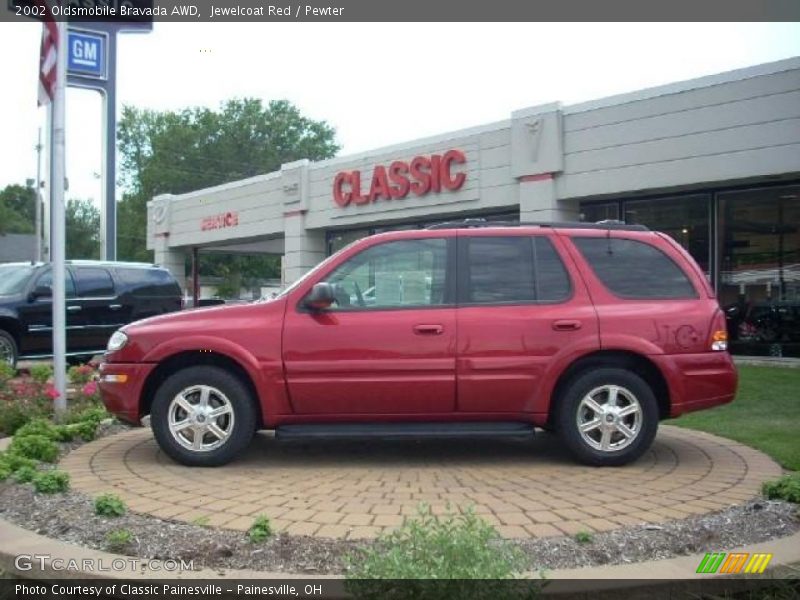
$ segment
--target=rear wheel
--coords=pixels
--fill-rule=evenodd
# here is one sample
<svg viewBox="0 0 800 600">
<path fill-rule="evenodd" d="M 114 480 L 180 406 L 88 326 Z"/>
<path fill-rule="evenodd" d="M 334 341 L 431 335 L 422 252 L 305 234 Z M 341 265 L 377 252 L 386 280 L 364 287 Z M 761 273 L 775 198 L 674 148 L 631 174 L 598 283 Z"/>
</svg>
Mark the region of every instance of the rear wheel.
<svg viewBox="0 0 800 600">
<path fill-rule="evenodd" d="M 0 330 L 0 363 L 4 363 L 7 364 L 13 368 L 16 367 L 18 352 L 17 345 L 12 335 L 5 331 Z"/>
<path fill-rule="evenodd" d="M 248 389 L 239 378 L 222 368 L 210 366 L 198 366 L 181 370 L 170 377 L 159 387 L 154 397 L 151 412 L 151 425 L 156 439 L 163 451 L 176 461 L 189 466 L 217 466 L 229 462 L 250 443 L 256 428 L 256 412 L 254 402 Z"/>
<path fill-rule="evenodd" d="M 600 368 L 581 374 L 567 386 L 558 409 L 557 421 L 560 435 L 570 450 L 582 463 L 600 466 L 616 466 L 626 464 L 639 458 L 651 445 L 657 431 L 659 415 L 656 399 L 649 385 L 635 373 L 619 368 Z"/>
</svg>

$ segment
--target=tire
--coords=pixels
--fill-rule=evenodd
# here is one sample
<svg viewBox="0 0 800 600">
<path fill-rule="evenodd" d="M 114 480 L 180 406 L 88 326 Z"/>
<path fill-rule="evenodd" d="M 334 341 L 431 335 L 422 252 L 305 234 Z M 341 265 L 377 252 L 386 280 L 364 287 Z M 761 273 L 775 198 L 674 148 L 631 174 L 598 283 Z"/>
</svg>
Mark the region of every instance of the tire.
<svg viewBox="0 0 800 600">
<path fill-rule="evenodd" d="M 196 366 L 181 370 L 166 379 L 155 393 L 151 409 L 151 426 L 160 448 L 175 461 L 188 466 L 219 466 L 227 463 L 248 446 L 256 430 L 256 408 L 250 392 L 247 387 L 237 376 L 222 368 L 211 366 Z"/>
<path fill-rule="evenodd" d="M 5 363 L 14 368 L 16 367 L 18 355 L 18 350 L 17 345 L 12 335 L 3 330 L 0 330 L 0 363 Z"/>
<path fill-rule="evenodd" d="M 557 408 L 557 422 L 560 436 L 571 452 L 580 462 L 595 466 L 620 466 L 636 460 L 649 449 L 657 432 L 659 417 L 657 401 L 650 387 L 642 378 L 630 371 L 621 368 L 603 367 L 585 372 L 577 376 L 567 387 Z M 580 432 L 579 423 L 586 425 L 585 433 Z M 613 394 L 617 399 L 615 405 L 610 407 Z"/>
</svg>

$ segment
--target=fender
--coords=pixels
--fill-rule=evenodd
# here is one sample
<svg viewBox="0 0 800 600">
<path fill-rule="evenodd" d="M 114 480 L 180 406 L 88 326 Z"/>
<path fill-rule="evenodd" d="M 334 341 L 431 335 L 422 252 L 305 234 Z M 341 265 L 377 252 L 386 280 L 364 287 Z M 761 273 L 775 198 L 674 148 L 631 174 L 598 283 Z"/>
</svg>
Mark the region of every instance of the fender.
<svg viewBox="0 0 800 600">
<path fill-rule="evenodd" d="M 584 357 L 600 351 L 600 346 L 595 342 L 596 338 L 584 338 L 578 343 L 562 349 L 557 353 L 549 358 L 547 367 L 542 375 L 541 380 L 544 384 L 540 389 L 531 408 L 532 412 L 538 415 L 543 415 L 545 420 L 549 412 L 551 400 L 557 382 L 561 375 L 574 363 Z"/>
<path fill-rule="evenodd" d="M 601 350 L 616 350 L 627 351 L 647 356 L 652 355 L 664 355 L 665 353 L 663 348 L 652 341 L 626 334 L 611 333 L 604 331 L 601 337 Z"/>
<path fill-rule="evenodd" d="M 0 318 L 9 318 L 18 321 L 19 317 L 17 311 L 6 308 L 0 307 Z"/>
<path fill-rule="evenodd" d="M 202 352 L 206 351 L 224 355 L 239 364 L 250 377 L 255 387 L 264 420 L 269 422 L 272 416 L 281 412 L 280 405 L 286 403 L 285 385 L 280 360 L 273 365 L 269 363 L 261 363 L 248 351 L 237 344 L 223 338 L 207 335 L 191 335 L 167 340 L 150 349 L 142 358 L 140 362 L 159 363 L 177 354 L 194 351 Z"/>
<path fill-rule="evenodd" d="M 649 341 L 622 334 L 613 334 L 602 337 L 602 348 L 587 343 L 565 349 L 554 356 L 542 379 L 547 382 L 547 386 L 543 387 L 535 410 L 536 414 L 541 414 L 546 418 L 549 412 L 551 400 L 557 383 L 568 368 L 581 359 L 603 351 L 621 351 L 639 355 L 651 361 L 656 368 L 660 370 L 668 386 L 670 398 L 674 398 L 677 394 L 683 392 L 679 385 L 680 379 L 669 361 L 662 360 L 665 356 L 661 348 Z"/>
</svg>

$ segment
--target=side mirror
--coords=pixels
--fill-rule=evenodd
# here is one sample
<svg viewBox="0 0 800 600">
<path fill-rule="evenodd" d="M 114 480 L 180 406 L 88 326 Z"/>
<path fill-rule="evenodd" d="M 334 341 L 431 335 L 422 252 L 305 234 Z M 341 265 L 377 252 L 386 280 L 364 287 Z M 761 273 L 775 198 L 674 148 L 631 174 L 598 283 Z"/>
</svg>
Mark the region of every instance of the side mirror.
<svg viewBox="0 0 800 600">
<path fill-rule="evenodd" d="M 47 285 L 37 285 L 31 293 L 31 299 L 33 300 L 37 298 L 44 297 L 52 297 L 52 290 L 51 286 Z"/>
<path fill-rule="evenodd" d="M 304 302 L 304 306 L 315 311 L 328 309 L 335 301 L 335 296 L 332 284 L 322 282 L 315 284 L 310 292 L 307 296 Z"/>
</svg>

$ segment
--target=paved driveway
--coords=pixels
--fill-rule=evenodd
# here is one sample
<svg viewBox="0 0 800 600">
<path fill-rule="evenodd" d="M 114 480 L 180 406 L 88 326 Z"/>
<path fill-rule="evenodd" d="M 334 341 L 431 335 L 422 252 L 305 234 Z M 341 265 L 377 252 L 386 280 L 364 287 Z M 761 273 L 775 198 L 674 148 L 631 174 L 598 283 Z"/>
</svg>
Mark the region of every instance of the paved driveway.
<svg viewBox="0 0 800 600">
<path fill-rule="evenodd" d="M 470 506 L 508 538 L 540 537 L 609 530 L 645 522 L 655 523 L 710 512 L 757 496 L 762 481 L 780 475 L 780 469 L 769 457 L 741 444 L 713 436 L 663 425 L 651 451 L 635 464 L 620 468 L 593 468 L 575 464 L 552 435 L 543 434 L 531 442 L 492 441 L 350 442 L 278 443 L 270 434 L 260 433 L 247 453 L 234 463 L 218 468 L 190 468 L 177 465 L 160 452 L 149 429 L 139 429 L 86 444 L 66 457 L 62 467 L 71 474 L 73 488 L 91 495 L 112 491 L 122 497 L 132 511 L 189 522 L 204 517 L 209 525 L 242 530 L 248 529 L 257 513 L 268 514 L 275 529 L 293 534 L 352 539 L 369 538 L 401 524 L 406 516 L 415 514 L 419 502 L 427 502 L 438 515 Z"/>
</svg>

